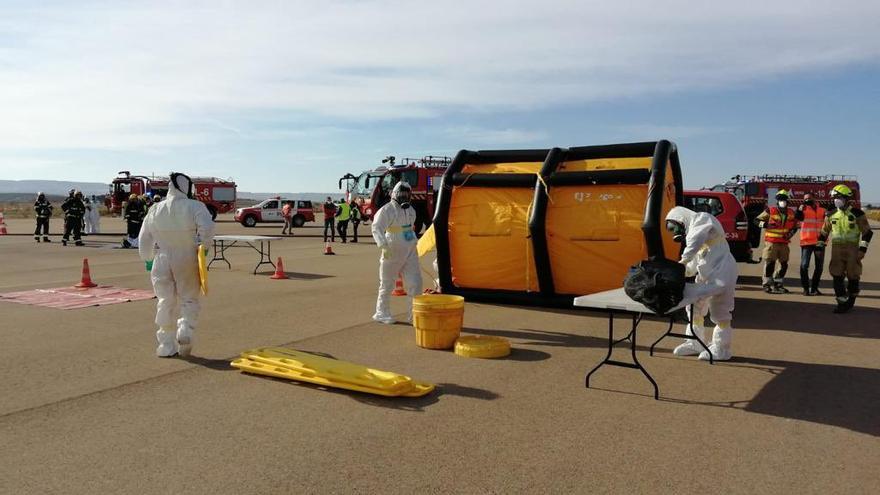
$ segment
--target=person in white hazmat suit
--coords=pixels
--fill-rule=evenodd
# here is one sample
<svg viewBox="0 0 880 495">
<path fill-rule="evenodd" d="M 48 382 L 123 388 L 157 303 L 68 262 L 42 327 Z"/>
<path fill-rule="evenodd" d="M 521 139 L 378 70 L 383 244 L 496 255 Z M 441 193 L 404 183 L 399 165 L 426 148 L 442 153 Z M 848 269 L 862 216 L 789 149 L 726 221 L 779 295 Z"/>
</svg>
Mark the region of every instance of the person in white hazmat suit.
<svg viewBox="0 0 880 495">
<path fill-rule="evenodd" d="M 185 356 L 190 353 L 200 307 L 199 303 L 200 287 L 197 246 L 201 244 L 207 246 L 211 245 L 215 229 L 211 214 L 203 203 L 192 199 L 192 181 L 187 175 L 172 172 L 167 197 L 163 201 L 153 206 L 146 215 L 139 234 L 139 252 L 141 259 L 148 263 L 152 260 L 151 279 L 157 299 L 156 323 L 159 327 L 157 334 L 158 346 L 155 353 L 160 357 Z"/>
<path fill-rule="evenodd" d="M 706 296 L 694 303 L 693 310 L 688 309 L 692 325 L 688 325 L 685 335 L 695 335 L 705 342 L 704 318 L 707 312 L 716 324 L 709 347 L 715 360 L 729 360 L 732 356 L 731 348 L 732 332 L 731 323 L 734 304 L 735 287 L 738 275 L 736 261 L 730 252 L 723 228 L 716 218 L 708 213 L 696 212 L 683 207 L 673 207 L 666 216 L 666 228 L 672 232 L 674 240 L 685 243 L 680 262 L 685 265 L 687 277 L 696 275 L 695 280 L 698 290 Z M 673 353 L 678 356 L 686 356 L 699 354 L 699 359 L 708 361 L 709 355 L 695 339 L 686 339 L 684 343 L 675 348 Z"/>
<path fill-rule="evenodd" d="M 407 321 L 411 320 L 412 297 L 422 292 L 422 281 L 418 256 L 416 248 L 417 241 L 413 226 L 416 219 L 415 209 L 411 207 L 410 200 L 412 193 L 411 186 L 401 180 L 394 188 L 391 195 L 391 201 L 378 210 L 373 220 L 371 231 L 377 245 L 381 250 L 380 266 L 379 270 L 380 282 L 374 320 L 387 324 L 396 323 L 390 312 L 390 299 L 398 276 L 402 276 L 409 304 L 409 316 Z"/>
</svg>

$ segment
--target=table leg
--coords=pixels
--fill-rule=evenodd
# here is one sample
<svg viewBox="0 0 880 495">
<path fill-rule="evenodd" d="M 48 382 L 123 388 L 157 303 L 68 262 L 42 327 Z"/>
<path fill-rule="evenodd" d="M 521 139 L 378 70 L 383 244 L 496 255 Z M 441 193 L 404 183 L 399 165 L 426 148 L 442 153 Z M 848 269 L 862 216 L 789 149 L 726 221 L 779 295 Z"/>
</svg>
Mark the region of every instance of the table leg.
<svg viewBox="0 0 880 495">
<path fill-rule="evenodd" d="M 225 250 L 232 246 L 226 246 L 223 240 L 218 241 L 214 240 L 213 243 L 213 252 L 212 261 L 211 259 L 207 266 L 208 271 L 214 261 L 223 261 L 227 264 L 229 269 L 231 269 L 231 264 L 225 256 Z M 220 256 L 218 258 L 218 243 L 219 241 L 219 252 Z"/>
<path fill-rule="evenodd" d="M 653 378 L 641 364 L 636 355 L 637 327 L 641 320 L 641 315 L 632 315 L 632 328 L 626 337 L 615 341 L 613 335 L 613 322 L 614 316 L 612 312 L 609 313 L 608 351 L 604 359 L 587 374 L 585 380 L 585 386 L 589 389 L 590 378 L 592 374 L 605 364 L 615 366 L 639 369 L 651 383 L 654 389 L 654 396 L 655 400 L 659 400 L 659 388 L 656 382 Z M 624 362 L 611 359 L 612 352 L 614 345 L 627 340 L 630 340 L 630 347 L 633 363 Z"/>
<path fill-rule="evenodd" d="M 613 335 L 613 313 L 609 313 L 608 338 L 607 354 L 604 359 L 587 374 L 585 380 L 585 384 L 586 388 L 589 388 L 590 378 L 592 374 L 605 364 L 610 361 L 613 349 L 614 342 Z"/>
<path fill-rule="evenodd" d="M 255 246 L 251 246 L 260 253 L 260 260 L 254 270 L 253 274 L 255 275 L 260 266 L 264 264 L 268 264 L 275 268 L 276 268 L 275 264 L 271 261 L 271 241 L 266 241 L 264 247 L 264 241 L 260 240 L 260 247 L 258 250 Z"/>
</svg>

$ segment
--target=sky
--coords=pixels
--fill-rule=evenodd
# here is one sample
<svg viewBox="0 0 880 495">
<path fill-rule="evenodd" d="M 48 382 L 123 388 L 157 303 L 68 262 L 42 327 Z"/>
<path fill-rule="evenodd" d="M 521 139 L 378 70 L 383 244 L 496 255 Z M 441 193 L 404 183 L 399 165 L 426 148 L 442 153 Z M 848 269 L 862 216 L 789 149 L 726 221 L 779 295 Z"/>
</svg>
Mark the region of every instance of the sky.
<svg viewBox="0 0 880 495">
<path fill-rule="evenodd" d="M 863 199 L 880 201 L 880 163 L 876 146 L 880 123 L 880 1 L 609 2 L 605 1 L 396 1 L 388 0 L 75 2 L 0 0 L 0 178 L 109 182 L 121 169 L 140 174 L 165 174 L 171 170 L 236 179 L 240 190 L 267 192 L 332 192 L 342 174 L 374 168 L 384 156 L 454 155 L 458 150 L 545 148 L 670 139 L 679 146 L 686 188 L 710 186 L 742 173 L 854 174 L 860 178 Z"/>
</svg>

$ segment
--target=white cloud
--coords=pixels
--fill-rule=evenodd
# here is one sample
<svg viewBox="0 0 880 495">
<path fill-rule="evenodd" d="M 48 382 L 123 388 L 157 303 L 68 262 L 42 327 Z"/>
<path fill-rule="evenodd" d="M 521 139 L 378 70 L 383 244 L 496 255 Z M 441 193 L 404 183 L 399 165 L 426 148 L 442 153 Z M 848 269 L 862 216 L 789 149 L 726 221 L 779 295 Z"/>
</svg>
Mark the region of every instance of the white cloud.
<svg viewBox="0 0 880 495">
<path fill-rule="evenodd" d="M 527 145 L 544 139 L 548 136 L 545 132 L 520 129 L 507 128 L 503 129 L 493 129 L 470 126 L 448 127 L 442 131 L 443 136 L 464 144 L 479 144 L 481 147 L 490 148 L 501 146 L 518 145 Z"/>
<path fill-rule="evenodd" d="M 32 1 L 0 5 L 0 148 L 153 148 L 196 144 L 248 134 L 234 116 L 266 114 L 312 115 L 327 121 L 426 118 L 461 109 L 483 111 L 522 109 L 735 85 L 806 71 L 821 71 L 880 59 L 880 2 L 822 2 L 705 2 L 505 1 L 463 2 L 361 1 L 216 2 L 80 3 L 63 2 L 37 8 Z M 535 138 L 528 130 L 482 130 L 501 144 Z"/>
</svg>

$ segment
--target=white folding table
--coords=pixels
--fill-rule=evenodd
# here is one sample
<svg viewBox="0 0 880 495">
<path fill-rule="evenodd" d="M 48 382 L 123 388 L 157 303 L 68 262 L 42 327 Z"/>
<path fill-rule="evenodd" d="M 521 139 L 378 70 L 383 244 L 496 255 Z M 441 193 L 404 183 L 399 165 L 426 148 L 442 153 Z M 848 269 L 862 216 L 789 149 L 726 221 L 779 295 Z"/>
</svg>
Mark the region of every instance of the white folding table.
<svg viewBox="0 0 880 495">
<path fill-rule="evenodd" d="M 208 264 L 208 270 L 214 261 L 222 261 L 226 263 L 231 270 L 231 265 L 225 255 L 226 250 L 233 247 L 249 247 L 260 253 L 260 259 L 253 272 L 254 275 L 262 264 L 268 264 L 275 268 L 275 264 L 271 261 L 271 241 L 284 239 L 283 237 L 273 236 L 243 235 L 220 235 L 213 238 L 213 249 L 214 253 L 212 259 Z"/>
<path fill-rule="evenodd" d="M 710 364 L 714 364 L 714 357 L 706 344 L 697 335 L 687 335 L 672 332 L 674 321 L 672 313 L 688 306 L 692 307 L 695 302 L 705 296 L 704 292 L 700 290 L 693 284 L 686 284 L 682 301 L 676 306 L 663 315 L 659 315 L 642 304 L 631 299 L 621 288 L 578 297 L 574 299 L 574 306 L 594 310 L 607 312 L 609 317 L 608 336 L 608 351 L 604 359 L 587 374 L 585 380 L 585 384 L 588 389 L 591 375 L 604 365 L 609 365 L 637 369 L 643 373 L 654 387 L 654 398 L 659 400 L 659 389 L 656 382 L 639 361 L 636 354 L 636 347 L 637 327 L 645 315 L 666 317 L 670 318 L 667 331 L 650 346 L 650 355 L 653 355 L 654 348 L 660 341 L 669 336 L 696 339 L 705 350 L 709 352 Z M 614 316 L 618 313 L 631 315 L 632 321 L 632 328 L 625 338 L 615 340 L 613 332 Z M 630 347 L 633 363 L 624 362 L 611 359 L 614 346 L 628 340 Z M 692 321 L 688 321 L 688 325 L 692 325 Z"/>
</svg>

